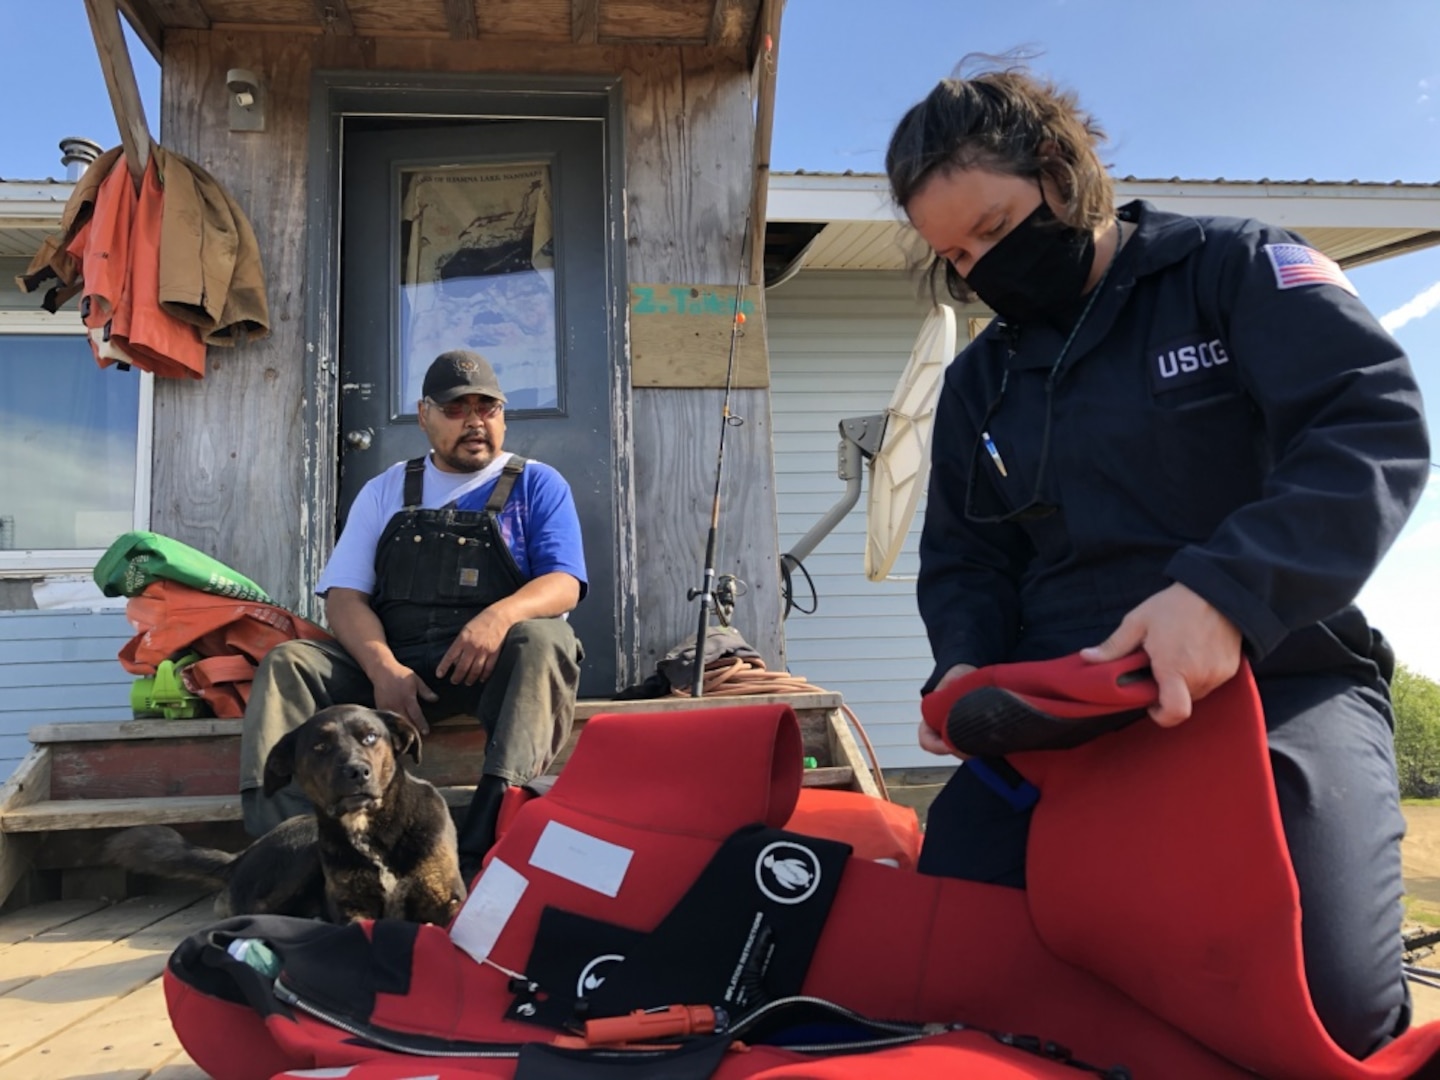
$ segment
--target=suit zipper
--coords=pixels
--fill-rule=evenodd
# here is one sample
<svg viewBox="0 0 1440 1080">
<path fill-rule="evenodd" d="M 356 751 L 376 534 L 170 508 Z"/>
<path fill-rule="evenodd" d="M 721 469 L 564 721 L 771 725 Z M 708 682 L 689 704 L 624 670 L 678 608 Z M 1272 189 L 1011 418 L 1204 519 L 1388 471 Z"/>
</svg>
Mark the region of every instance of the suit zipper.
<svg viewBox="0 0 1440 1080">
<path fill-rule="evenodd" d="M 304 1000 L 277 978 L 273 985 L 274 993 L 279 1000 L 329 1025 L 384 1049 L 418 1056 L 440 1058 L 470 1058 L 511 1059 L 519 1057 L 519 1047 L 499 1049 L 494 1043 L 459 1043 L 455 1045 L 471 1047 L 467 1049 L 444 1050 L 412 1044 L 400 1033 L 380 1029 L 341 1017 Z"/>
</svg>

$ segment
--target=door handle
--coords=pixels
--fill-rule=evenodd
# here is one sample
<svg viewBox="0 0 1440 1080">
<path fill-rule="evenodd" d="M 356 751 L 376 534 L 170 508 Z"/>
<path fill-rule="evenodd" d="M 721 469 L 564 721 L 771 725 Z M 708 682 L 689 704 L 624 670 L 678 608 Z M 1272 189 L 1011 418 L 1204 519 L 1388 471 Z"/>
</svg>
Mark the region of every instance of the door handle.
<svg viewBox="0 0 1440 1080">
<path fill-rule="evenodd" d="M 359 451 L 368 450 L 372 444 L 374 433 L 372 428 L 354 430 L 347 432 L 345 438 L 347 444 L 351 449 Z"/>
</svg>

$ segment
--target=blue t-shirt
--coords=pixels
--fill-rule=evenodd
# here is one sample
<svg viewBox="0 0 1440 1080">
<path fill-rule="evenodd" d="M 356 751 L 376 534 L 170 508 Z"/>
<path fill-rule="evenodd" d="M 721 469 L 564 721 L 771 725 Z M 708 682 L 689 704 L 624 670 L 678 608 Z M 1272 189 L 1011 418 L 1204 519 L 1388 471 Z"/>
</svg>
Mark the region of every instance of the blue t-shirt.
<svg viewBox="0 0 1440 1080">
<path fill-rule="evenodd" d="M 565 572 L 579 580 L 582 599 L 588 588 L 580 524 L 569 485 L 554 468 L 530 459 L 498 516 L 502 536 L 526 581 L 551 572 Z M 405 462 L 399 462 L 365 484 L 355 499 L 341 535 L 315 590 L 322 597 L 332 588 L 346 588 L 373 595 L 375 584 L 375 554 L 387 523 L 403 508 Z M 454 502 L 459 509 L 482 511 L 510 454 L 502 452 L 489 466 L 477 473 L 452 473 L 439 470 L 427 454 L 421 507 L 435 510 Z"/>
</svg>

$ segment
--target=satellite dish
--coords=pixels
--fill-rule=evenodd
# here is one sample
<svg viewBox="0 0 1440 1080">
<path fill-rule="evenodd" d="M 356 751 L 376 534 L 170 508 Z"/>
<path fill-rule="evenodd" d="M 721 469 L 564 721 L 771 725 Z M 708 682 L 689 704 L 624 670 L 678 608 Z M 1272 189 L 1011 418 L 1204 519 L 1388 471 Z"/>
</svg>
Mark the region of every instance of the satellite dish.
<svg viewBox="0 0 1440 1080">
<path fill-rule="evenodd" d="M 934 414 L 945 369 L 956 354 L 956 318 L 953 309 L 938 304 L 923 323 L 908 361 L 887 408 L 880 448 L 870 461 L 865 572 L 869 581 L 885 581 L 899 554 L 928 480 Z"/>
<path fill-rule="evenodd" d="M 957 332 L 954 310 L 938 304 L 924 321 L 885 413 L 840 420 L 839 477 L 847 483 L 846 495 L 780 560 L 787 615 L 791 608 L 790 575 L 816 547 L 852 509 L 859 499 L 862 474 L 861 459 L 868 459 L 870 482 L 867 506 L 866 577 L 873 582 L 886 580 L 903 544 L 928 479 L 934 413 L 945 368 L 955 356 Z"/>
</svg>

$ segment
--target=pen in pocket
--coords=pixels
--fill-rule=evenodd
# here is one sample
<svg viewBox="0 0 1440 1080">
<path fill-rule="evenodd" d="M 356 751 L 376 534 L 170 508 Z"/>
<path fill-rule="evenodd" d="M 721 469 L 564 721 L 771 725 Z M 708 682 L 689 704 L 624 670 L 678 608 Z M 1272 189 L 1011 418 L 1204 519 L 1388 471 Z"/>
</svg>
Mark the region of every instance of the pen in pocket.
<svg viewBox="0 0 1440 1080">
<path fill-rule="evenodd" d="M 1008 472 L 1001 456 L 995 444 L 988 431 L 981 433 L 982 442 L 1002 478 L 1008 477 Z"/>
</svg>

